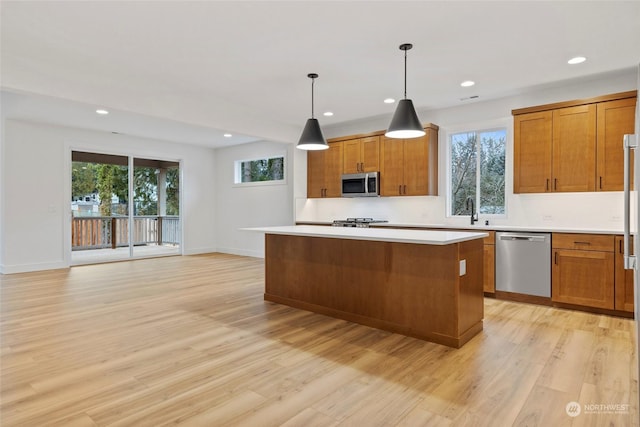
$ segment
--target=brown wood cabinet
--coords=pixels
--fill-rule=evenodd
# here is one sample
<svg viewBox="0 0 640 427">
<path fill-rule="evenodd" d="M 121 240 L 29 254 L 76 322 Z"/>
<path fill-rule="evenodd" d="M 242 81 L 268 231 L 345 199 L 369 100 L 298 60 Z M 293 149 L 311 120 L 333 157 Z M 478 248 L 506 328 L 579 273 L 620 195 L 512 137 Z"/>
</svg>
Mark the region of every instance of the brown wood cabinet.
<svg viewBox="0 0 640 427">
<path fill-rule="evenodd" d="M 636 97 L 634 91 L 594 98 L 546 105 L 513 111 L 514 117 L 514 193 L 569 192 L 602 191 L 618 191 L 622 189 L 622 134 L 633 133 Z"/>
<path fill-rule="evenodd" d="M 597 103 L 597 191 L 623 191 L 623 135 L 634 133 L 636 98 L 630 98 L 613 101 Z M 631 163 L 633 177 L 633 159 Z M 631 150 L 631 157 L 635 154 Z"/>
<path fill-rule="evenodd" d="M 629 312 L 634 312 L 634 274 L 633 270 L 624 270 L 624 264 L 623 241 L 623 236 L 615 236 L 615 309 L 617 310 Z"/>
<path fill-rule="evenodd" d="M 343 173 L 347 174 L 367 172 L 375 172 L 380 170 L 380 136 L 372 136 L 343 141 Z"/>
<path fill-rule="evenodd" d="M 342 142 L 336 142 L 334 143 L 329 143 L 329 149 L 314 151 L 309 151 L 307 155 L 307 198 L 341 197 L 341 180 L 343 156 L 343 147 Z"/>
<path fill-rule="evenodd" d="M 437 181 L 437 128 L 427 127 L 425 136 L 419 138 L 405 139 L 394 139 L 382 137 L 380 154 L 381 174 L 381 196 L 400 196 L 437 195 L 438 190 Z"/>
<path fill-rule="evenodd" d="M 552 111 L 544 111 L 518 115 L 514 117 L 514 193 L 538 193 L 551 191 L 551 179 L 552 171 L 551 167 L 552 149 Z"/>
<path fill-rule="evenodd" d="M 614 235 L 597 235 L 553 233 L 552 238 L 552 301 L 557 302 L 606 309 L 614 309 Z"/>
<path fill-rule="evenodd" d="M 553 155 L 551 161 L 552 167 L 553 191 L 568 192 L 574 192 L 595 191 L 596 147 L 596 105 L 591 104 L 581 106 L 558 109 L 553 111 Z"/>
<path fill-rule="evenodd" d="M 489 236 L 485 238 L 483 247 L 484 251 L 483 260 L 483 291 L 489 293 L 495 293 L 495 231 L 488 231 Z"/>
</svg>

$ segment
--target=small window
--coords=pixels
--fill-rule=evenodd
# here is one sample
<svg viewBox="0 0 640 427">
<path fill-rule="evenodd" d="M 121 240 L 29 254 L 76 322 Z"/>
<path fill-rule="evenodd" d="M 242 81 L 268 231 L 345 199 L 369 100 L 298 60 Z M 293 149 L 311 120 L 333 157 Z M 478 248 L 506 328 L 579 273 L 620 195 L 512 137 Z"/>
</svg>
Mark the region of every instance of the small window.
<svg viewBox="0 0 640 427">
<path fill-rule="evenodd" d="M 450 180 L 449 208 L 451 216 L 467 216 L 471 213 L 466 209 L 466 200 L 470 197 L 474 200 L 477 212 L 486 215 L 505 215 L 505 163 L 506 129 L 498 129 L 452 133 L 449 138 Z"/>
<path fill-rule="evenodd" d="M 251 160 L 243 160 L 235 162 L 235 184 L 262 183 L 283 183 L 285 179 L 285 156 L 277 156 L 275 157 Z"/>
</svg>

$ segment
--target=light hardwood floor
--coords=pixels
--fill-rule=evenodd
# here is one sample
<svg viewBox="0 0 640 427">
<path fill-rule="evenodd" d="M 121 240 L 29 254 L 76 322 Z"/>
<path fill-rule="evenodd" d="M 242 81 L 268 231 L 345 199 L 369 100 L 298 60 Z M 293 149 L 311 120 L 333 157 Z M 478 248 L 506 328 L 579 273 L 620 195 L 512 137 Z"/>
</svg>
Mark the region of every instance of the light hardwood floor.
<svg viewBox="0 0 640 427">
<path fill-rule="evenodd" d="M 485 299 L 484 331 L 458 350 L 263 301 L 264 265 L 261 259 L 216 254 L 199 256 L 174 257 L 75 267 L 71 269 L 1 276 L 1 426 L 158 426 L 179 424 L 197 426 L 423 426 L 638 426 L 638 416 L 633 324 L 630 320 L 539 306 Z M 582 413 L 573 419 L 564 409 L 571 400 L 582 404 Z M 622 413 L 609 413 L 590 404 L 621 404 Z"/>
</svg>

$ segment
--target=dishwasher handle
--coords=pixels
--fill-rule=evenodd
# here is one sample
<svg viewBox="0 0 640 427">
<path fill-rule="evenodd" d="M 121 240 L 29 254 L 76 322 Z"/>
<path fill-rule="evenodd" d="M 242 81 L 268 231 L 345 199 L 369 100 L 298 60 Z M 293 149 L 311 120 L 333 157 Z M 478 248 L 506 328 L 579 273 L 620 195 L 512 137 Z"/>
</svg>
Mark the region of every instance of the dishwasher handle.
<svg viewBox="0 0 640 427">
<path fill-rule="evenodd" d="M 542 235 L 538 235 L 516 234 L 499 234 L 499 240 L 508 241 L 518 241 L 541 242 L 546 242 L 546 236 Z"/>
</svg>

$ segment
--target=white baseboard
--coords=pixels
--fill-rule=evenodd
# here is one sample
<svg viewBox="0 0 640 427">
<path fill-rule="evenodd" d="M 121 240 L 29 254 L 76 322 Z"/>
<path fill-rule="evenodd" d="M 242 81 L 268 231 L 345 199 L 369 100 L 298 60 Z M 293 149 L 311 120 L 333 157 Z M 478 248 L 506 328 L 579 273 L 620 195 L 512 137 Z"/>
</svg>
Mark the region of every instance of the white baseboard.
<svg viewBox="0 0 640 427">
<path fill-rule="evenodd" d="M 64 269 L 71 267 L 63 261 L 58 261 L 60 262 L 55 262 L 32 264 L 5 265 L 0 265 L 0 274 L 11 274 L 31 272 L 47 270 Z"/>
<path fill-rule="evenodd" d="M 200 254 L 213 253 L 218 251 L 215 247 L 205 247 L 203 248 L 193 248 L 189 249 L 183 248 L 183 255 L 196 255 Z"/>
<path fill-rule="evenodd" d="M 252 257 L 260 258 L 264 258 L 264 252 L 262 251 L 249 250 L 236 248 L 232 248 L 218 247 L 217 252 L 235 255 L 245 256 Z"/>
</svg>

